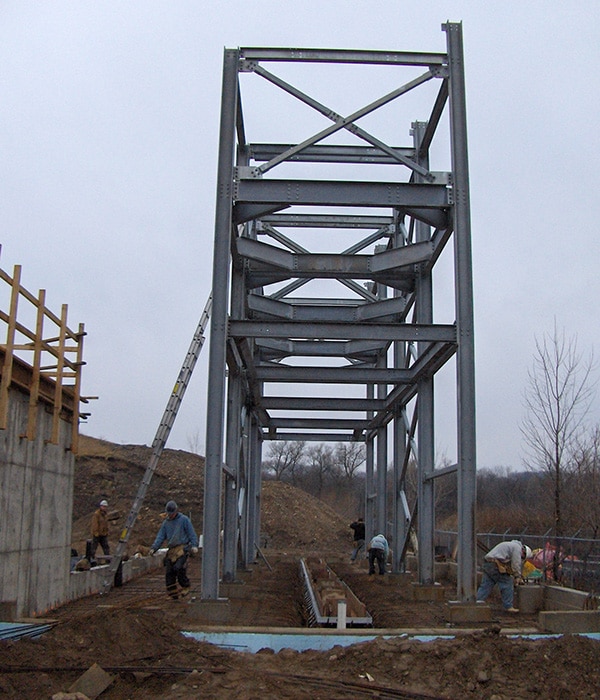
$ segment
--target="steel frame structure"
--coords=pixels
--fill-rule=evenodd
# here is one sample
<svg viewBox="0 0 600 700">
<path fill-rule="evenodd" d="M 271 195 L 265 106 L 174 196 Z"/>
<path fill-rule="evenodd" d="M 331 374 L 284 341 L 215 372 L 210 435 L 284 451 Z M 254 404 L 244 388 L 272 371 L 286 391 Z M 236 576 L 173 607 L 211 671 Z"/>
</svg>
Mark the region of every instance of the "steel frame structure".
<svg viewBox="0 0 600 700">
<path fill-rule="evenodd" d="M 475 526 L 475 397 L 472 268 L 464 72 L 461 23 L 446 23 L 446 53 L 430 53 L 271 48 L 225 49 L 224 56 L 215 226 L 208 386 L 202 577 L 202 600 L 219 599 L 219 581 L 233 581 L 237 567 L 255 560 L 260 531 L 261 451 L 263 440 L 358 441 L 366 443 L 366 532 L 386 532 L 392 542 L 395 571 L 401 571 L 413 525 L 418 533 L 419 582 L 425 584 L 434 582 L 434 479 L 450 472 L 457 472 L 459 537 L 457 598 L 464 602 L 474 602 L 476 587 Z M 295 78 L 304 67 L 311 79 L 331 65 L 337 70 L 383 70 L 394 76 L 392 89 L 344 117 L 281 75 L 282 70 Z M 303 118 L 287 119 L 260 99 L 262 119 L 249 122 L 241 107 L 248 79 L 260 81 L 328 120 L 326 126 L 303 138 L 250 141 L 246 126 L 279 132 L 286 128 L 309 129 Z M 452 359 L 456 369 L 456 464 L 440 469 L 435 466 L 434 377 Z M 398 103 L 428 85 L 429 118 L 409 123 L 412 145 L 392 146 L 361 125 L 376 112 Z M 433 298 L 435 266 L 447 249 L 453 263 L 451 322 L 436 323 Z M 404 484 L 410 459 L 417 465 L 416 500 L 410 505 Z M 432 143 L 446 148 L 448 167 L 438 172 L 430 166 Z M 342 249 L 318 251 L 343 237 Z M 347 92 L 360 101 L 361 92 L 348 82 Z M 388 469 L 388 441 L 392 446 L 392 474 Z M 338 291 L 334 297 L 323 292 L 334 285 Z M 301 298 L 296 293 L 301 287 L 312 292 Z"/>
</svg>

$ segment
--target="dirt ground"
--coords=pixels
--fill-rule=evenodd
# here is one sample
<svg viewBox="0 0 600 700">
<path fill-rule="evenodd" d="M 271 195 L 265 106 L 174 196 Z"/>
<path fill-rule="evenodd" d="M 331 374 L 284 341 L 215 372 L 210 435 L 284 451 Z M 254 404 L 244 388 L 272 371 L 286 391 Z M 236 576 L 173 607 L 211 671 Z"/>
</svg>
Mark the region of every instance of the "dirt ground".
<svg viewBox="0 0 600 700">
<path fill-rule="evenodd" d="M 0 643 L 0 698 L 48 698 L 67 689 L 95 662 L 113 676 L 113 683 L 100 695 L 101 700 L 251 699 L 324 698 L 479 698 L 505 700 L 531 695 L 542 698 L 600 698 L 600 642 L 583 637 L 569 636 L 548 639 L 512 638 L 506 633 L 532 627 L 536 619 L 502 614 L 497 598 L 492 600 L 494 623 L 470 632 L 449 624 L 446 602 L 414 602 L 409 576 L 368 576 L 365 561 L 349 565 L 350 535 L 344 519 L 290 486 L 266 483 L 263 492 L 264 556 L 219 592 L 229 600 L 229 619 L 224 628 L 301 628 L 306 625 L 299 557 L 318 552 L 366 605 L 376 629 L 433 629 L 444 631 L 449 637 L 420 642 L 403 633 L 325 651 L 264 650 L 256 654 L 227 650 L 184 637 L 179 631 L 196 626 L 191 612 L 200 594 L 201 559 L 190 559 L 191 596 L 174 602 L 166 597 L 163 570 L 151 572 L 103 596 L 91 596 L 54 610 L 52 630 L 38 638 Z M 90 440 L 80 460 L 75 503 L 74 543 L 85 540 L 87 524 L 96 499 L 107 497 L 115 516 L 115 531 L 122 527 L 149 454 L 148 448 L 115 446 Z M 192 512 L 194 523 L 202 523 L 192 507 L 201 492 L 201 458 L 176 451 L 166 456 L 160 481 L 149 496 L 148 506 L 131 547 L 153 539 L 166 498 L 174 498 Z M 455 593 L 450 585 L 444 591 L 449 600 Z"/>
</svg>

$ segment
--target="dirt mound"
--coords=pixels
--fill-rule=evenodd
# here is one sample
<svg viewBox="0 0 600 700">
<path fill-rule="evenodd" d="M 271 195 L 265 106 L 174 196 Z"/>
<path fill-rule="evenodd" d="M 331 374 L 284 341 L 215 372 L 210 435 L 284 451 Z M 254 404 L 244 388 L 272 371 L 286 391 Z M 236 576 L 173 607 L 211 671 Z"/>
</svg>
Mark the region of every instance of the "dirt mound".
<svg viewBox="0 0 600 700">
<path fill-rule="evenodd" d="M 86 436 L 81 436 L 79 454 L 76 459 L 73 510 L 73 526 L 72 545 L 82 555 L 85 551 L 85 542 L 90 536 L 89 530 L 91 517 L 99 501 L 104 498 L 109 501 L 109 519 L 111 526 L 109 541 L 114 548 L 123 528 L 152 454 L 151 447 L 135 445 L 120 445 Z M 161 523 L 160 515 L 167 500 L 176 500 L 182 512 L 190 516 L 197 530 L 201 529 L 202 515 L 204 458 L 184 451 L 165 449 L 149 486 L 141 509 L 130 539 L 130 551 L 140 544 L 150 546 Z"/>
<path fill-rule="evenodd" d="M 264 481 L 263 486 L 261 508 L 261 527 L 268 547 L 280 549 L 329 550 L 349 548 L 350 542 L 350 531 L 344 519 L 330 507 L 302 490 L 278 481 Z"/>
<path fill-rule="evenodd" d="M 106 498 L 109 503 L 109 519 L 111 526 L 109 541 L 113 550 L 126 520 L 152 454 L 151 447 L 135 445 L 119 445 L 87 436 L 81 436 L 79 454 L 76 460 L 73 512 L 72 546 L 83 555 L 86 541 L 90 537 L 89 528 L 92 514 L 101 498 Z M 348 549 L 350 545 L 350 532 L 346 522 L 330 507 L 303 491 L 282 482 L 264 481 L 261 494 L 261 545 L 268 548 L 315 549 Z M 157 533 L 166 501 L 172 499 L 177 502 L 181 511 L 190 516 L 198 535 L 202 532 L 204 484 L 204 458 L 186 451 L 165 449 L 151 481 L 129 542 L 129 551 L 133 553 L 138 545 L 149 546 Z"/>
<path fill-rule="evenodd" d="M 265 650 L 255 655 L 224 650 L 183 637 L 173 623 L 158 610 L 119 610 L 109 614 L 104 610 L 60 624 L 39 639 L 0 644 L 0 694 L 6 698 L 47 697 L 68 687 L 95 662 L 115 676 L 112 684 L 102 695 L 103 699 L 177 700 L 200 697 L 222 700 L 234 697 L 253 699 L 380 697 L 481 698 L 508 700 L 529 694 L 548 699 L 598 697 L 597 690 L 600 685 L 600 642 L 583 637 L 565 637 L 558 639 L 508 639 L 492 630 L 451 638 L 425 642 L 400 638 L 384 638 L 322 652 L 283 650 L 276 654 Z"/>
</svg>

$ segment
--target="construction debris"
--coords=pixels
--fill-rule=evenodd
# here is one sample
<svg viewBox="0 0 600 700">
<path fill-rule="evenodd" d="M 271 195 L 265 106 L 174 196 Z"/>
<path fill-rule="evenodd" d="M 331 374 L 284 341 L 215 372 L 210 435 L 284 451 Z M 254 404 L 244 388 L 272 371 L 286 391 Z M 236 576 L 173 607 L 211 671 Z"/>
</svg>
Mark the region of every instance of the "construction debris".
<svg viewBox="0 0 600 700">
<path fill-rule="evenodd" d="M 90 700 L 94 700 L 106 690 L 112 683 L 114 679 L 111 675 L 105 672 L 98 664 L 94 663 L 68 690 L 69 693 L 80 693 Z"/>
</svg>

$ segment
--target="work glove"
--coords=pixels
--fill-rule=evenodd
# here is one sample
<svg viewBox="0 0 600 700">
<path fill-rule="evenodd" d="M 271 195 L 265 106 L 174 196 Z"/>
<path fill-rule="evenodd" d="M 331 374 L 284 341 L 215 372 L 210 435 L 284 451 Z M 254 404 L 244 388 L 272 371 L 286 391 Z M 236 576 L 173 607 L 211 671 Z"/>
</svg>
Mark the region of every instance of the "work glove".
<svg viewBox="0 0 600 700">
<path fill-rule="evenodd" d="M 196 556 L 198 553 L 198 547 L 191 547 L 190 551 L 190 555 L 192 556 Z"/>
<path fill-rule="evenodd" d="M 153 556 L 155 554 L 156 550 L 152 548 L 150 548 L 148 554 L 149 556 Z"/>
<path fill-rule="evenodd" d="M 519 577 L 516 577 L 515 580 L 515 585 L 523 585 L 524 583 L 523 578 Z"/>
</svg>

